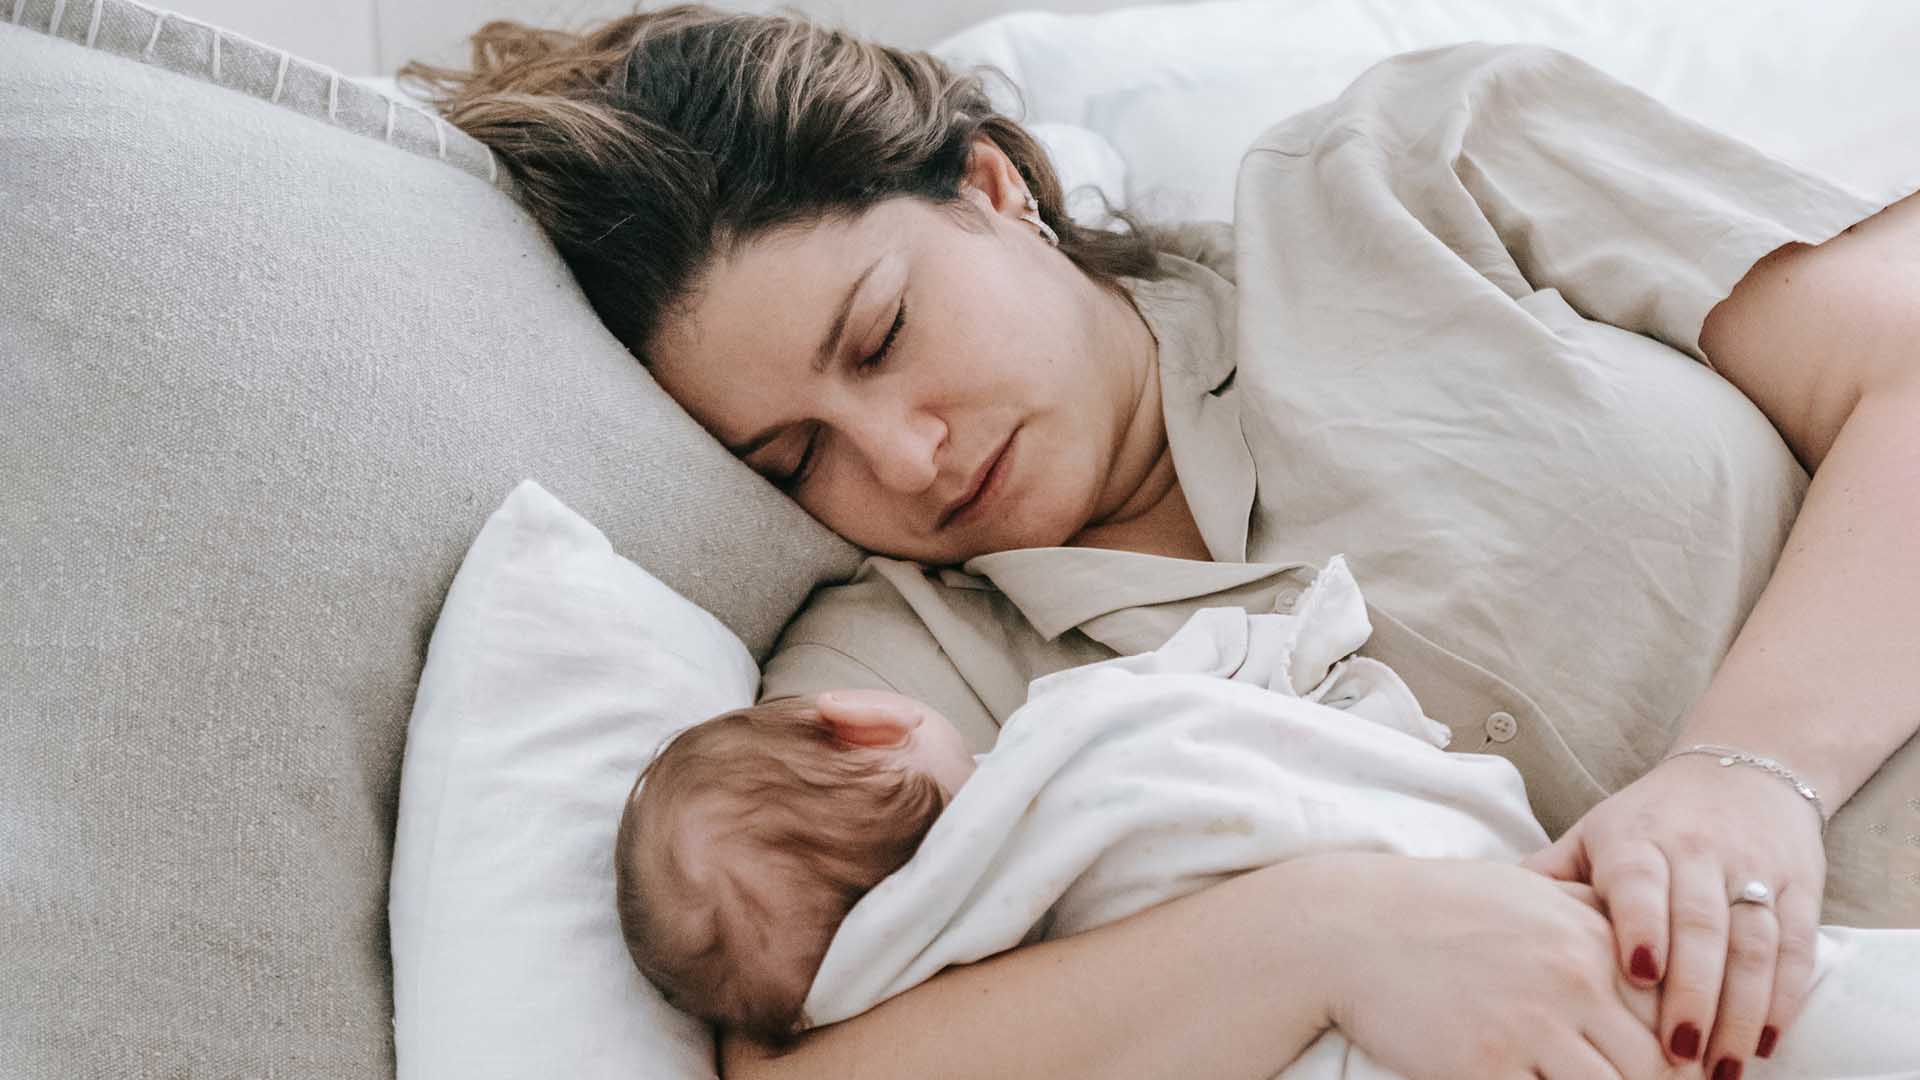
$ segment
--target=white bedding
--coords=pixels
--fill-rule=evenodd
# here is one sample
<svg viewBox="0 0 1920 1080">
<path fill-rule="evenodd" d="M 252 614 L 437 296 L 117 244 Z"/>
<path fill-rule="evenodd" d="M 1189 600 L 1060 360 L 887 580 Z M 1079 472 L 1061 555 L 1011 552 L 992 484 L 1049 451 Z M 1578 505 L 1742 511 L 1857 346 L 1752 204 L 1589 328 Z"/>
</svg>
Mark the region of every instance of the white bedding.
<svg viewBox="0 0 1920 1080">
<path fill-rule="evenodd" d="M 1895 196 L 1920 164 L 1920 78 L 1911 59 L 1920 55 L 1920 6 L 1871 0 L 1825 0 L 1819 3 L 1741 0 L 1469 0 L 1416 4 L 1390 0 L 1217 0 L 1211 3 L 1141 7 L 1085 17 L 1030 12 L 992 20 L 941 43 L 934 51 L 951 62 L 993 64 L 1020 85 L 1030 120 L 1080 127 L 1113 145 L 1115 165 L 1069 173 L 1069 183 L 1096 183 L 1116 202 L 1162 217 L 1230 218 L 1237 157 L 1258 132 L 1294 112 L 1331 98 L 1365 67 L 1394 53 L 1468 40 L 1536 42 L 1568 51 L 1710 126 L 1735 134 L 1765 151 L 1871 195 Z"/>
</svg>

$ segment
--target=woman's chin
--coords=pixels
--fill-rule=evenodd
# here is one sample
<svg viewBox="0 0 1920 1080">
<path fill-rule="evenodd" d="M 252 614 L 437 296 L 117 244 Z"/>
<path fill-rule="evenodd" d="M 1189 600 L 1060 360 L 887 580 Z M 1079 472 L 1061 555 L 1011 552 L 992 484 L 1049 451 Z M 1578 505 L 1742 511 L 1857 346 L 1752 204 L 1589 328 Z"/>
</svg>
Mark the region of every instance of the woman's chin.
<svg viewBox="0 0 1920 1080">
<path fill-rule="evenodd" d="M 1018 523 L 1004 522 L 988 534 L 975 538 L 961 549 L 966 553 L 953 562 L 961 562 L 976 556 L 1020 549 L 1067 546 L 1077 530 L 1070 525 L 1039 522 Z"/>
</svg>

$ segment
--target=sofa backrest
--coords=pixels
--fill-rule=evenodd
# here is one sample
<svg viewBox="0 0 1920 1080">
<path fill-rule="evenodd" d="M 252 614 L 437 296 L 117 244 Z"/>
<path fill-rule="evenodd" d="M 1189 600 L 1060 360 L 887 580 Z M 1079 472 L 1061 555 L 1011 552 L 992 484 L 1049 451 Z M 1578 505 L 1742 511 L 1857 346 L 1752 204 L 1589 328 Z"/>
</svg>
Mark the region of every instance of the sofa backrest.
<svg viewBox="0 0 1920 1080">
<path fill-rule="evenodd" d="M 123 0 L 0 0 L 0 953 L 0 1071 L 9 1076 L 311 1076 L 355 1080 L 393 1075 L 385 896 L 404 728 L 437 606 L 482 519 L 522 478 L 534 478 L 604 529 L 617 549 L 720 618 L 761 655 L 814 583 L 851 572 L 856 554 L 736 462 L 667 399 L 597 320 L 544 236 L 506 193 L 485 149 L 427 115 L 266 47 Z"/>
</svg>

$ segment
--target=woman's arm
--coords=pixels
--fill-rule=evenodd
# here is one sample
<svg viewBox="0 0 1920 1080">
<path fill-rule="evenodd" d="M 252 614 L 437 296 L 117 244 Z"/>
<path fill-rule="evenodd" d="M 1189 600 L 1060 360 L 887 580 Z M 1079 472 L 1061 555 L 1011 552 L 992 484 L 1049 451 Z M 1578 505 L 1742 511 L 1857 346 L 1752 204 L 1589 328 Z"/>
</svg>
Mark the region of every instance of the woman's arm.
<svg viewBox="0 0 1920 1080">
<path fill-rule="evenodd" d="M 1686 717 L 1676 747 L 1718 743 L 1784 762 L 1817 790 L 1831 814 L 1920 728 L 1920 556 L 1912 546 L 1920 531 L 1920 198 L 1910 197 L 1817 248 L 1793 244 L 1760 261 L 1708 318 L 1700 342 L 1713 365 L 1761 408 L 1814 477 L 1778 565 L 1707 692 Z M 1778 779 L 1751 768 L 1720 768 L 1712 758 L 1683 757 L 1665 764 L 1595 809 L 1535 864 L 1559 876 L 1590 879 L 1610 904 L 1623 970 L 1644 947 L 1652 970 L 1665 975 L 1661 1029 L 1679 1056 L 1699 1056 L 1709 1068 L 1771 1047 L 1809 986 L 1825 867 L 1813 808 Z M 1778 894 L 1774 909 L 1727 904 L 1729 887 L 1759 878 Z"/>
<path fill-rule="evenodd" d="M 725 1039 L 722 1071 L 727 1080 L 809 1076 L 841 1078 L 927 1076 L 960 1078 L 1166 1076 L 1271 1077 L 1330 1023 L 1319 989 L 1324 985 L 1320 907 L 1307 902 L 1284 909 L 1269 902 L 1278 883 L 1252 873 L 1086 934 L 1017 949 L 975 964 L 954 968 L 865 1014 L 812 1033 L 786 1055 L 775 1059 L 742 1038 Z M 1314 868 L 1303 860 L 1264 871 L 1268 878 L 1310 879 Z"/>
<path fill-rule="evenodd" d="M 1296 860 L 1246 874 L 1085 934 L 1022 948 L 941 975 L 861 1016 L 813 1033 L 780 1057 L 737 1037 L 723 1040 L 722 1071 L 727 1080 L 805 1077 L 1129 1077 L 1271 1078 L 1334 1021 L 1383 1063 L 1415 1076 L 1446 1078 L 1544 1074 L 1571 1079 L 1657 1076 L 1662 1062 L 1651 1028 L 1651 992 L 1630 1009 L 1617 991 L 1608 923 L 1574 892 L 1511 865 L 1344 853 Z M 1456 992 L 1473 987 L 1471 1008 Z"/>
</svg>

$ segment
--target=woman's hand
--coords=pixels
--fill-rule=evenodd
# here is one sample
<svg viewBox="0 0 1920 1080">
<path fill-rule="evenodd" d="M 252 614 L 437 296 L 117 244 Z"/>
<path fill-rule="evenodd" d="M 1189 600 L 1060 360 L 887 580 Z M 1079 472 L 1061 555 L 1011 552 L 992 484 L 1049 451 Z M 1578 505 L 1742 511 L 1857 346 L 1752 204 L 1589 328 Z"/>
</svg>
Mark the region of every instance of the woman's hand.
<svg viewBox="0 0 1920 1080">
<path fill-rule="evenodd" d="M 1551 1080 L 1636 1080 L 1673 1075 L 1653 1031 L 1655 991 L 1634 986 L 1618 975 L 1613 960 L 1612 931 L 1589 887 L 1557 883 L 1515 865 L 1350 853 L 1325 858 L 1339 861 L 1335 879 L 1354 890 L 1327 896 L 1323 902 L 1343 913 L 1333 925 L 1343 962 L 1331 968 L 1330 1014 L 1336 1026 L 1383 1065 L 1407 1076 L 1434 1080 L 1547 1077 Z"/>
<path fill-rule="evenodd" d="M 1592 809 L 1554 844 L 1526 860 L 1524 865 L 1563 881 L 1591 883 L 1612 923 L 1619 969 L 1640 987 L 1661 983 L 1658 1029 L 1664 1046 L 1675 1060 L 1699 1060 L 1716 1080 L 1735 1076 L 1751 1054 L 1766 1057 L 1801 1005 L 1813 976 L 1815 939 L 1826 870 L 1818 813 L 1781 779 L 1750 767 L 1722 767 L 1710 756 L 1690 755 L 1670 759 Z M 1731 902 L 1750 881 L 1759 881 L 1773 893 L 1768 903 Z"/>
</svg>

